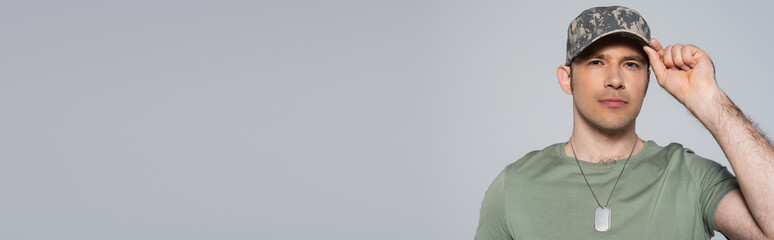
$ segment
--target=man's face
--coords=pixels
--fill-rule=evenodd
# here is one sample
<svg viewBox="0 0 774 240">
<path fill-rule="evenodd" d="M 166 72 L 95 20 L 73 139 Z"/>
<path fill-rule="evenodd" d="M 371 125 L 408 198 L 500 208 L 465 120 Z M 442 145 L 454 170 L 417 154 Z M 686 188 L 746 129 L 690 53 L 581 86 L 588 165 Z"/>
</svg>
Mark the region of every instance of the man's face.
<svg viewBox="0 0 774 240">
<path fill-rule="evenodd" d="M 649 81 L 649 72 L 646 57 L 638 44 L 622 37 L 607 37 L 597 41 L 572 62 L 572 91 L 575 109 L 580 117 L 593 128 L 606 132 L 615 132 L 633 124 L 642 106 Z"/>
</svg>

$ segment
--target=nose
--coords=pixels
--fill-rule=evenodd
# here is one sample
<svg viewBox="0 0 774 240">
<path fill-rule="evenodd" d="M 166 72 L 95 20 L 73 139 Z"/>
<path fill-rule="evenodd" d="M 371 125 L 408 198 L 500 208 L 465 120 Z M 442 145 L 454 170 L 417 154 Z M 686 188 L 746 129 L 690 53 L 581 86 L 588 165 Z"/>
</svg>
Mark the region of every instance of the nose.
<svg viewBox="0 0 774 240">
<path fill-rule="evenodd" d="M 625 88 L 622 73 L 622 71 L 617 68 L 612 68 L 605 82 L 606 87 L 609 87 L 615 89 L 621 89 Z"/>
</svg>

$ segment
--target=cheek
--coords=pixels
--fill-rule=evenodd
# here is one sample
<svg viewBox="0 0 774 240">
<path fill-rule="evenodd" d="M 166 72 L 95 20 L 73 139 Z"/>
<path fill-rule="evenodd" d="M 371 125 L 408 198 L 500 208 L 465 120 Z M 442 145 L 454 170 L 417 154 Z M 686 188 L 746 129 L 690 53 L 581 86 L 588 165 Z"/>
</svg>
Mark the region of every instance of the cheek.
<svg viewBox="0 0 774 240">
<path fill-rule="evenodd" d="M 572 82 L 571 83 L 573 88 L 577 90 L 578 88 L 582 91 L 586 89 L 589 89 L 594 83 L 593 79 L 601 79 L 599 78 L 601 77 L 594 74 L 588 73 L 585 73 L 581 74 L 577 74 L 572 78 Z"/>
<path fill-rule="evenodd" d="M 644 75 L 644 77 L 640 78 L 642 79 L 638 81 L 639 85 L 639 90 L 640 88 L 643 95 L 647 92 L 649 85 L 649 80 L 648 75 Z"/>
<path fill-rule="evenodd" d="M 634 89 L 636 89 L 637 94 L 639 94 L 644 95 L 647 90 L 649 83 L 649 79 L 647 73 L 648 72 L 635 72 L 633 73 L 632 73 L 628 76 L 630 80 L 629 83 Z"/>
</svg>

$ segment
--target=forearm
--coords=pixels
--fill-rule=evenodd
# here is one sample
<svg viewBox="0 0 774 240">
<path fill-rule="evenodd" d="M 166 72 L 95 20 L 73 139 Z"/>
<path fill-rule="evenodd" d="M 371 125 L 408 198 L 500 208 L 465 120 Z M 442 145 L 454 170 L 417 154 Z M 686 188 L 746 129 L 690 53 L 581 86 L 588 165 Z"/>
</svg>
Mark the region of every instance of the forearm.
<svg viewBox="0 0 774 240">
<path fill-rule="evenodd" d="M 743 196 L 750 211 L 756 222 L 765 235 L 771 238 L 774 237 L 774 147 L 719 88 L 716 89 L 695 104 L 685 104 L 688 108 L 712 134 L 721 147 L 736 175 L 740 185 Z"/>
</svg>

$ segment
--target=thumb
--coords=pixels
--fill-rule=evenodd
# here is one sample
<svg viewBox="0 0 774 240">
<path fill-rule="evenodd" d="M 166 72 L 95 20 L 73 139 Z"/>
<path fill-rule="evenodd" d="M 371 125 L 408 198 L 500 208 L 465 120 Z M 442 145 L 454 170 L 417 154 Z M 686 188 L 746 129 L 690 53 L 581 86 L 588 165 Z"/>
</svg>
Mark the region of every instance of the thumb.
<svg viewBox="0 0 774 240">
<path fill-rule="evenodd" d="M 660 55 L 655 50 L 648 46 L 643 46 L 643 50 L 645 51 L 648 56 L 650 64 L 654 72 L 655 77 L 656 76 L 657 80 L 661 80 L 663 75 L 666 71 L 666 68 L 662 60 Z"/>
</svg>

